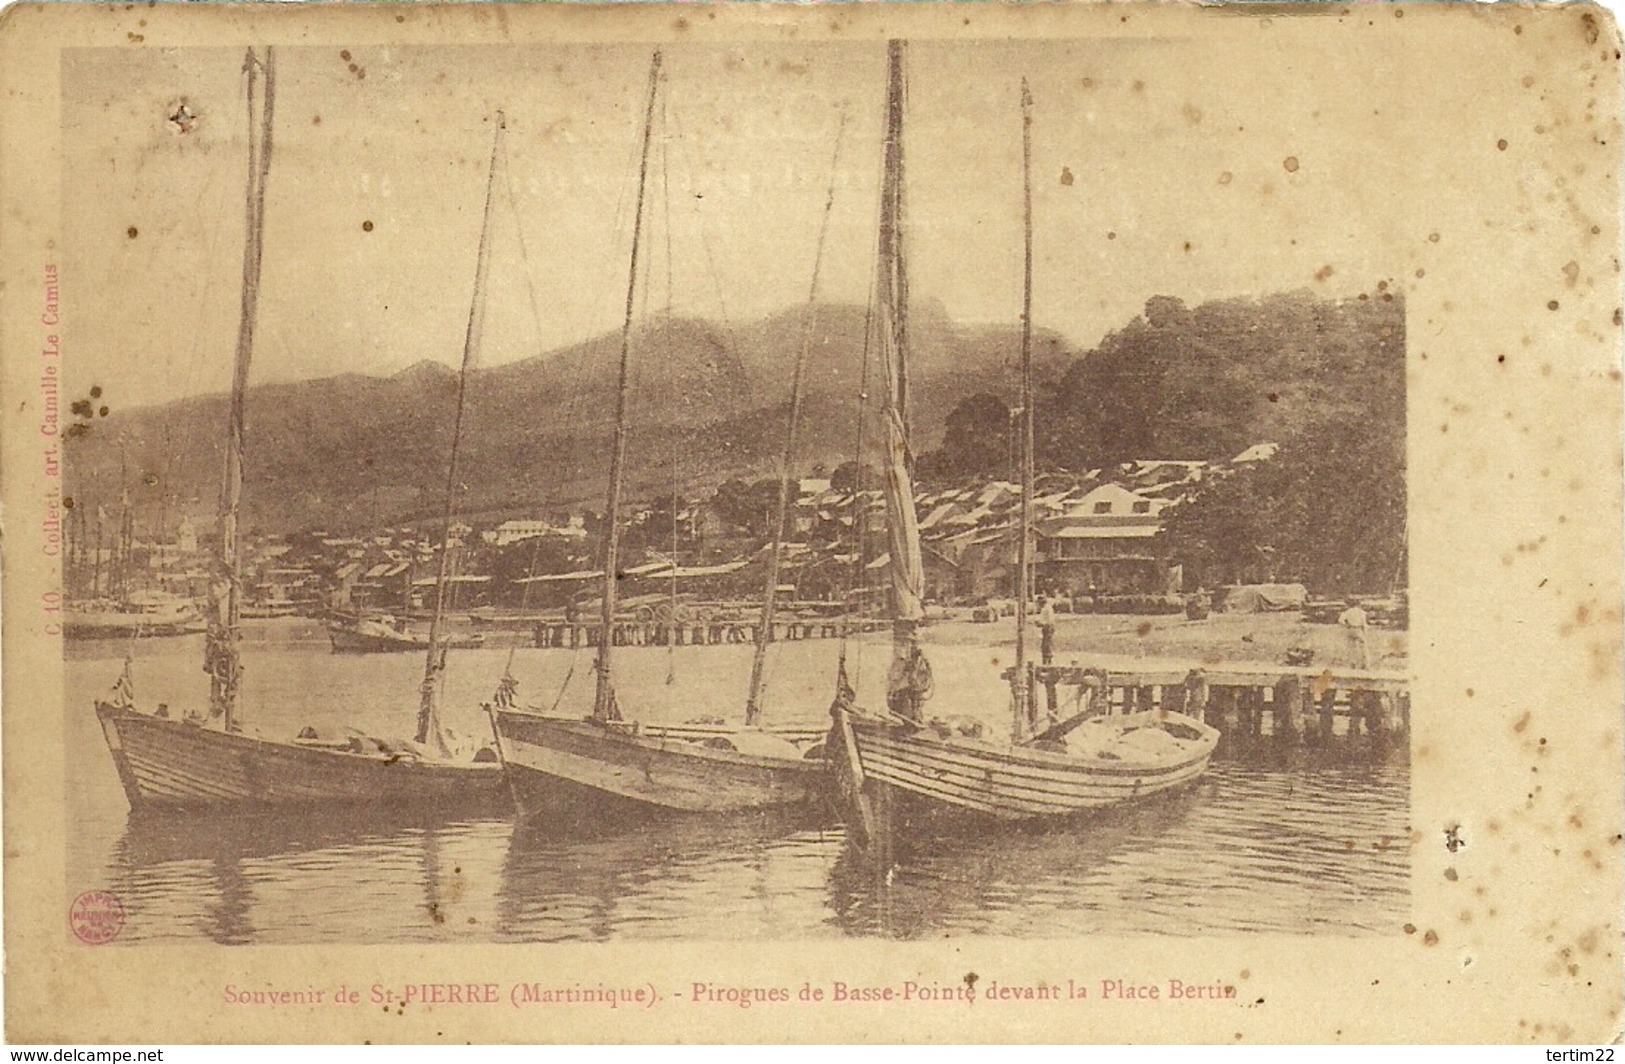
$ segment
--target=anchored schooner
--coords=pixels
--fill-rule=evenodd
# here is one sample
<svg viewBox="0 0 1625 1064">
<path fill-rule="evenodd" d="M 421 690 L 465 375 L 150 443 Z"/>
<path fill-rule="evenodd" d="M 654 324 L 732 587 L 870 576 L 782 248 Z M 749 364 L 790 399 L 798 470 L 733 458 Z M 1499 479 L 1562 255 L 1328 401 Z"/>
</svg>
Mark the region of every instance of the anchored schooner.
<svg viewBox="0 0 1625 1064">
<path fill-rule="evenodd" d="M 932 693 L 930 664 L 917 638 L 923 611 L 924 577 L 913 486 L 907 395 L 909 349 L 903 125 L 905 106 L 904 42 L 890 41 L 878 284 L 883 391 L 884 455 L 894 646 L 885 707 L 863 707 L 841 673 L 826 752 L 851 833 L 864 845 L 894 830 L 910 831 L 965 817 L 1006 821 L 1053 819 L 1142 798 L 1188 783 L 1204 772 L 1219 735 L 1204 723 L 1182 715 L 1157 711 L 1112 716 L 1096 700 L 1104 690 L 1085 686 L 1080 712 L 1039 728 L 1025 637 L 1033 489 L 1033 406 L 1030 353 L 1032 269 L 1031 98 L 1024 80 L 1022 88 L 1025 243 L 1022 325 L 1022 488 L 1014 668 L 1009 671 L 1013 723 L 1008 740 L 982 739 L 977 732 L 925 717 L 925 703 Z"/>
<path fill-rule="evenodd" d="M 237 710 L 242 671 L 239 648 L 242 586 L 237 524 L 242 491 L 246 385 L 253 346 L 262 255 L 266 189 L 270 169 L 275 91 L 275 56 L 268 47 L 262 56 L 250 48 L 245 63 L 249 148 L 242 297 L 219 510 L 219 552 L 211 584 L 204 666 L 210 677 L 208 712 L 172 717 L 164 706 L 149 714 L 136 706 L 129 660 L 111 695 L 94 706 L 132 810 L 159 809 L 235 810 L 337 802 L 345 810 L 367 805 L 387 809 L 485 806 L 502 800 L 501 766 L 489 750 L 471 759 L 451 757 L 439 728 L 437 700 L 445 649 L 432 634 L 415 741 L 394 740 L 358 735 L 324 738 L 307 729 L 301 738 L 271 739 L 246 731 Z M 473 304 L 464 352 L 464 373 L 479 338 L 492 195 L 488 185 Z M 502 123 L 499 117 L 492 165 L 495 169 Z"/>
</svg>

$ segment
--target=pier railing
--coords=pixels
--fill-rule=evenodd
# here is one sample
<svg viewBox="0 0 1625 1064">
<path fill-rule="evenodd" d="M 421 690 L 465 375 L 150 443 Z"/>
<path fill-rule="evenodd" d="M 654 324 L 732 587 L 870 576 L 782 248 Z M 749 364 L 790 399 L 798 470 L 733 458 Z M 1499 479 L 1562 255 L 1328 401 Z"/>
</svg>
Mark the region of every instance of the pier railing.
<svg viewBox="0 0 1625 1064">
<path fill-rule="evenodd" d="M 751 644 L 757 639 L 759 624 L 738 620 L 700 620 L 675 623 L 655 621 L 627 621 L 612 625 L 611 636 L 617 646 L 696 646 L 734 643 Z M 534 646 L 546 648 L 567 648 L 596 647 L 603 636 L 603 625 L 597 622 L 567 622 L 547 620 L 534 625 Z M 771 642 L 839 637 L 843 622 L 838 618 L 780 620 L 772 625 Z M 886 622 L 870 618 L 845 621 L 847 631 L 852 633 L 877 631 L 890 626 Z"/>
<path fill-rule="evenodd" d="M 1063 718 L 1082 705 L 1086 691 L 1098 713 L 1118 713 L 1154 710 L 1177 712 L 1203 720 L 1226 735 L 1238 737 L 1329 738 L 1335 735 L 1401 735 L 1409 732 L 1409 676 L 1401 671 L 1250 663 L 1191 664 L 1172 662 L 1129 668 L 1081 664 L 1032 666 L 1033 690 L 1045 692 L 1039 707 Z M 1013 670 L 1005 670 L 1006 680 L 1013 679 Z"/>
</svg>

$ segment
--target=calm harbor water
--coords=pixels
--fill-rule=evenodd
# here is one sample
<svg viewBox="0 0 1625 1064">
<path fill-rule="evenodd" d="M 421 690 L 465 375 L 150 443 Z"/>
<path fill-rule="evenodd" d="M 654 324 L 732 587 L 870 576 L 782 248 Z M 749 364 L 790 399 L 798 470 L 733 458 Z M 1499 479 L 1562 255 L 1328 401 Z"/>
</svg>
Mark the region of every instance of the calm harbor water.
<svg viewBox="0 0 1625 1064">
<path fill-rule="evenodd" d="M 888 875 L 848 847 L 838 827 L 813 820 L 678 820 L 572 837 L 506 818 L 461 820 L 365 814 L 339 809 L 255 817 L 131 817 L 90 705 L 116 680 L 128 643 L 72 644 L 68 653 L 69 891 L 112 890 L 128 912 L 120 943 L 208 940 L 224 943 L 522 942 L 633 939 L 736 940 L 884 935 L 901 938 L 977 934 L 1030 937 L 1130 934 L 1221 935 L 1243 931 L 1350 935 L 1391 933 L 1409 916 L 1408 767 L 1403 761 L 1217 762 L 1199 785 L 1185 793 L 1047 831 L 1023 830 L 937 840 L 900 854 Z M 248 623 L 243 718 L 269 735 L 288 736 L 305 724 L 346 724 L 388 736 L 410 732 L 422 662 L 415 654 L 332 656 L 317 622 L 289 619 Z M 622 706 L 653 721 L 738 716 L 749 666 L 748 646 L 628 649 L 619 656 Z M 776 646 L 767 703 L 775 721 L 822 724 L 827 718 L 837 643 L 823 640 Z M 200 636 L 146 641 L 136 646 L 135 685 L 144 706 L 166 701 L 177 713 L 206 696 Z M 981 705 L 990 723 L 1002 725 L 1006 697 L 994 649 L 956 646 L 933 649 L 939 713 Z M 526 703 L 586 711 L 593 671 L 588 653 L 518 649 L 511 662 Z M 472 742 L 490 732 L 479 703 L 489 699 L 511 651 L 491 648 L 452 654 L 445 699 L 450 725 Z M 860 688 L 884 680 L 885 647 L 854 644 L 849 666 Z"/>
</svg>

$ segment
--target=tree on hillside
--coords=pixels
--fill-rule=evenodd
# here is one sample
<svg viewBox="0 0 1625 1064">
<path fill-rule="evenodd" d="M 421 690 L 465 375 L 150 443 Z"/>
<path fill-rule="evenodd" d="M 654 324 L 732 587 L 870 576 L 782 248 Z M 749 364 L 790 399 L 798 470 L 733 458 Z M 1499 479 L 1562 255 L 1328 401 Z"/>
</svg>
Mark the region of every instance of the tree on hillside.
<svg viewBox="0 0 1625 1064">
<path fill-rule="evenodd" d="M 756 536 L 766 538 L 771 536 L 771 526 L 777 503 L 779 483 L 776 479 L 762 479 L 750 484 L 739 478 L 732 478 L 719 486 L 712 499 L 712 506 L 723 520 Z"/>
<path fill-rule="evenodd" d="M 861 464 L 854 460 L 848 460 L 840 464 L 831 474 L 831 486 L 835 491 L 850 492 L 858 490 L 862 487 L 875 488 L 880 484 L 880 473 L 873 463 Z"/>
<path fill-rule="evenodd" d="M 1049 462 L 1068 468 L 1106 467 L 1138 458 L 1218 459 L 1231 456 L 1249 444 L 1255 406 L 1266 399 L 1264 392 L 1252 390 L 1238 372 L 1255 353 L 1236 343 L 1216 343 L 1212 338 L 1209 305 L 1190 311 L 1177 299 L 1157 296 L 1148 302 L 1143 316 L 1106 337 L 1095 351 L 1074 362 L 1040 403 L 1040 452 Z"/>
<path fill-rule="evenodd" d="M 1385 593 L 1404 586 L 1406 575 L 1406 496 L 1403 435 L 1380 432 L 1370 416 L 1355 412 L 1333 416 L 1282 445 L 1274 457 L 1211 480 L 1194 498 L 1173 508 L 1164 528 L 1171 555 L 1186 566 L 1187 583 L 1209 586 L 1263 577 L 1304 583 L 1317 593 Z"/>
<path fill-rule="evenodd" d="M 1011 410 L 1003 399 L 988 393 L 978 393 L 961 400 L 946 418 L 944 436 L 941 447 L 920 457 L 917 472 L 920 480 L 955 480 L 972 478 L 1009 476 L 1011 469 Z"/>
<path fill-rule="evenodd" d="M 561 538 L 553 536 L 536 536 L 498 547 L 493 545 L 479 548 L 467 565 L 467 569 L 491 576 L 499 588 L 510 586 L 513 582 L 527 577 L 568 571 L 574 568 L 579 559 L 574 552 L 580 549 Z"/>
<path fill-rule="evenodd" d="M 1403 300 L 1381 284 L 1376 298 L 1329 300 L 1303 293 L 1215 301 L 1188 308 L 1176 298 L 1153 297 L 1140 317 L 1107 336 L 1039 394 L 1039 442 L 1040 463 L 1076 469 L 1103 467 L 1138 458 L 1226 459 L 1255 442 L 1291 439 L 1327 415 L 1359 410 L 1370 414 L 1375 433 L 1403 435 Z"/>
</svg>

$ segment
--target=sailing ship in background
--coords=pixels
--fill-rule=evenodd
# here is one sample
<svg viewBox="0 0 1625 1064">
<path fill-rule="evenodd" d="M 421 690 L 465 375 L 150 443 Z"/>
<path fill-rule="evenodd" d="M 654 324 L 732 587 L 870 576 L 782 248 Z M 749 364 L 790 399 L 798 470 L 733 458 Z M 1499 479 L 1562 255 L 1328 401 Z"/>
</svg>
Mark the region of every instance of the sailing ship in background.
<svg viewBox="0 0 1625 1064">
<path fill-rule="evenodd" d="M 497 807 L 504 797 L 500 764 L 488 748 L 468 757 L 452 757 L 438 718 L 439 685 L 445 662 L 438 615 L 443 604 L 444 565 L 422 686 L 416 738 L 412 741 L 382 739 L 357 733 L 327 737 L 309 727 L 290 740 L 265 738 L 245 731 L 238 707 L 242 670 L 239 647 L 242 587 L 238 529 L 243 477 L 245 395 L 253 346 L 262 255 L 266 190 L 270 168 L 275 92 L 275 59 L 272 49 L 248 50 L 244 70 L 249 121 L 246 225 L 241 306 L 220 499 L 218 568 L 211 582 L 204 666 L 211 679 L 208 712 L 172 717 L 165 705 L 150 713 L 137 708 L 129 658 L 111 696 L 95 704 L 96 713 L 132 811 L 151 809 L 238 810 L 334 802 L 346 809 L 367 806 L 394 810 Z M 473 303 L 464 349 L 463 378 L 479 342 L 492 196 L 488 181 Z M 445 526 L 449 526 L 462 416 L 462 391 L 459 383 L 458 422 L 450 464 Z M 493 178 L 501 145 L 502 123 L 499 116 L 492 157 Z"/>
<path fill-rule="evenodd" d="M 657 725 L 625 715 L 616 693 L 615 638 L 629 383 L 629 361 L 650 150 L 663 58 L 657 50 L 651 60 L 642 134 L 625 313 L 621 333 L 613 450 L 611 455 L 601 571 L 602 587 L 593 710 L 586 719 L 518 708 L 514 703 L 516 685 L 511 675 L 504 676 L 491 712 L 514 796 L 522 812 L 595 822 L 614 817 L 639 818 L 666 812 L 733 813 L 791 808 L 809 803 L 821 790 L 824 769 L 817 745 L 822 729 L 766 729 L 761 724 L 761 698 L 766 644 L 770 640 L 802 384 L 802 371 L 812 333 L 811 314 L 797 363 L 777 510 L 777 519 L 743 725 L 691 724 Z"/>
<path fill-rule="evenodd" d="M 63 635 L 71 640 L 190 635 L 205 631 L 203 616 L 195 601 L 151 586 L 142 587 L 134 560 L 136 549 L 134 520 L 128 489 L 121 491 L 121 505 L 109 552 L 103 550 L 103 526 L 109 517 L 103 507 L 95 506 L 95 537 L 92 545 L 86 527 L 89 522 L 86 513 L 92 507 L 76 505 L 71 512 L 71 545 L 63 572 L 68 601 L 63 611 Z M 126 472 L 121 463 L 120 479 L 123 483 Z"/>
<path fill-rule="evenodd" d="M 966 818 L 1011 821 L 1054 819 L 1151 796 L 1191 782 L 1203 773 L 1217 744 L 1218 732 L 1190 716 L 1156 711 L 1110 716 L 1108 706 L 1094 704 L 1102 688 L 1082 686 L 1078 713 L 1040 729 L 1024 630 L 1031 593 L 1028 554 L 1032 523 L 1033 459 L 1031 352 L 1032 228 L 1030 164 L 1032 103 L 1024 80 L 1022 86 L 1025 258 L 1022 323 L 1022 487 L 1014 668 L 1009 671 L 1013 724 L 1007 740 L 984 739 L 973 711 L 965 719 L 927 720 L 923 709 L 932 692 L 931 669 L 917 636 L 923 617 L 924 576 L 914 495 L 908 411 L 909 349 L 903 125 L 906 102 L 905 47 L 896 39 L 888 45 L 888 81 L 877 295 L 882 323 L 880 345 L 883 376 L 884 476 L 893 622 L 893 649 L 885 708 L 860 706 L 843 670 L 838 676 L 832 728 L 826 750 L 849 831 L 864 846 Z"/>
<path fill-rule="evenodd" d="M 193 601 L 164 592 L 132 592 L 119 599 L 77 599 L 64 609 L 63 634 L 70 639 L 91 639 L 172 636 L 196 634 L 205 630 L 203 616 Z"/>
</svg>

